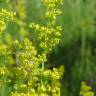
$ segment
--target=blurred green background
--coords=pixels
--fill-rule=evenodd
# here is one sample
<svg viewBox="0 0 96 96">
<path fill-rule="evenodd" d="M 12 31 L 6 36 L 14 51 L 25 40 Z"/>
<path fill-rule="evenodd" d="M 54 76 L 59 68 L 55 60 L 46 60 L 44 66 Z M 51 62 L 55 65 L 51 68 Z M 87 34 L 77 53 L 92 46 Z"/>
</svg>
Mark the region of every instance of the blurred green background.
<svg viewBox="0 0 96 96">
<path fill-rule="evenodd" d="M 64 4 L 65 5 L 61 6 L 63 13 L 62 15 L 58 17 L 57 22 L 58 25 L 61 25 L 63 30 L 62 33 L 60 44 L 53 49 L 53 51 L 49 54 L 48 59 L 48 63 L 52 64 L 47 66 L 50 68 L 57 67 L 57 68 L 62 65 L 64 65 L 65 69 L 65 72 L 62 80 L 61 81 L 62 86 L 61 91 L 62 95 L 60 96 L 79 96 L 80 86 L 81 81 L 85 81 L 91 86 L 92 86 L 94 91 L 96 91 L 96 0 L 64 0 Z M 36 43 L 35 40 L 34 35 L 29 27 L 29 24 L 32 22 L 43 24 L 45 23 L 42 16 L 44 11 L 44 9 L 40 1 L 41 0 L 0 0 L 0 8 L 6 8 L 6 9 L 15 11 L 17 14 L 16 22 L 8 25 L 6 32 L 3 34 L 8 34 L 6 38 L 8 38 L 8 36 L 12 36 L 13 39 L 17 39 L 21 40 L 26 36 L 32 40 L 32 42 Z"/>
</svg>

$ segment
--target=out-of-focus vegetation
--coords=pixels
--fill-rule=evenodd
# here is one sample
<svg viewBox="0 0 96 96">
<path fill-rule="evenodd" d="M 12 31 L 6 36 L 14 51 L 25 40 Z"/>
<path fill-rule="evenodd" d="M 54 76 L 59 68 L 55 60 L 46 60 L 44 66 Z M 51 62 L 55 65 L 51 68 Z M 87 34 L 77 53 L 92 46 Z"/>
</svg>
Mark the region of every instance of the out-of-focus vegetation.
<svg viewBox="0 0 96 96">
<path fill-rule="evenodd" d="M 96 43 L 96 0 L 40 0 L 0 0 L 0 88 L 0 96 L 38 96 L 95 96 L 96 86 Z"/>
</svg>

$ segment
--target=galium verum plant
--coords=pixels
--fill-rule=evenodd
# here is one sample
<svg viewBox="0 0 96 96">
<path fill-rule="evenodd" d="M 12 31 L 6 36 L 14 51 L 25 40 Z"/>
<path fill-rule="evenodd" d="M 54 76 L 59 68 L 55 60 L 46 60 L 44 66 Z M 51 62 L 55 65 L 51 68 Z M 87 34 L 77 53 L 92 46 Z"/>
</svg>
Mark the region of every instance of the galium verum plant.
<svg viewBox="0 0 96 96">
<path fill-rule="evenodd" d="M 7 11 L 4 9 L 3 8 L 0 12 L 0 31 L 1 35 L 0 42 L 0 95 L 3 96 L 60 96 L 60 79 L 62 75 L 62 70 L 63 70 L 62 66 L 60 69 L 53 68 L 53 70 L 47 69 L 46 70 L 44 64 L 46 63 L 47 59 L 47 55 L 52 49 L 52 48 L 58 44 L 60 40 L 61 30 L 61 26 L 57 26 L 56 21 L 57 16 L 60 14 L 61 14 L 61 10 L 59 8 L 59 4 L 60 6 L 63 2 L 63 0 L 42 0 L 42 4 L 44 5 L 46 10 L 45 13 L 44 19 L 46 20 L 47 24 L 48 25 L 43 25 L 32 23 L 30 25 L 31 28 L 35 30 L 34 31 L 36 35 L 37 45 L 35 45 L 27 38 L 25 38 L 21 41 L 16 40 L 10 41 L 12 43 L 7 43 L 6 41 L 8 40 L 3 41 L 3 37 L 2 36 L 3 32 L 6 28 L 6 24 L 10 21 L 11 21 L 15 20 L 13 19 L 16 13 Z M 51 8 L 51 12 L 50 10 Z M 5 92 L 6 90 L 6 94 Z"/>
</svg>

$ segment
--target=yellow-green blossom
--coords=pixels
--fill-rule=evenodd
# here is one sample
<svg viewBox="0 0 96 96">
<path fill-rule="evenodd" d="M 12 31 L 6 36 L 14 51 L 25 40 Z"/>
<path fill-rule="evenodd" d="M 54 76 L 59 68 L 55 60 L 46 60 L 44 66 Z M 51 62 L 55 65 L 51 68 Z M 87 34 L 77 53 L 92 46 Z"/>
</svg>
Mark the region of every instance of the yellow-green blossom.
<svg viewBox="0 0 96 96">
<path fill-rule="evenodd" d="M 91 87 L 86 84 L 85 82 L 81 82 L 81 85 L 80 96 L 94 96 L 94 92 L 93 92 Z"/>
</svg>

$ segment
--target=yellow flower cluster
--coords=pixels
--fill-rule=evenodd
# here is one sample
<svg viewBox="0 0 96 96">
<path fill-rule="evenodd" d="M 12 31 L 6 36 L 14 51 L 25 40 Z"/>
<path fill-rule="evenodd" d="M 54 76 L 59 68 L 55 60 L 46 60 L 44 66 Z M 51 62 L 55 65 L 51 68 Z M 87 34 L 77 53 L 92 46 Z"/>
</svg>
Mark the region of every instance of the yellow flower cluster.
<svg viewBox="0 0 96 96">
<path fill-rule="evenodd" d="M 10 64 L 10 67 L 7 66 L 3 67 L 2 65 L 0 73 L 3 77 L 3 75 L 7 77 L 8 78 L 7 81 L 11 81 L 6 83 L 11 84 L 13 82 L 14 82 L 13 86 L 13 90 L 16 90 L 13 92 L 11 92 L 11 96 L 44 96 L 42 95 L 47 96 L 49 96 L 49 94 L 54 94 L 51 96 L 61 96 L 59 95 L 60 93 L 60 85 L 58 83 L 59 78 L 60 80 L 60 75 L 58 70 L 54 68 L 53 71 L 49 70 L 44 70 L 42 71 L 41 67 L 39 66 L 41 63 L 46 61 L 46 55 L 44 54 L 38 55 L 36 50 L 32 43 L 27 39 L 23 39 L 25 40 L 20 44 L 17 40 L 13 42 L 13 43 L 9 48 L 13 47 L 11 48 L 13 49 L 9 49 L 13 51 L 10 54 L 16 53 L 13 55 L 15 55 L 15 59 L 13 64 L 12 65 L 12 66 Z M 6 73 L 6 67 L 8 71 L 7 72 L 9 74 L 4 74 Z M 10 63 L 5 62 L 5 66 L 7 63 L 7 65 Z M 6 50 L 2 52 L 4 52 L 4 53 L 9 50 Z M 7 55 L 6 60 L 8 60 L 8 56 Z M 42 78 L 42 82 L 43 82 L 41 86 L 41 80 Z M 4 62 L 2 60 L 2 62 L 4 66 Z M 41 76 L 41 71 L 43 72 L 42 75 Z M 15 67 L 11 67 L 13 66 Z M 10 80 L 9 78 L 10 76 Z M 10 69 L 11 68 L 11 71 Z M 15 80 L 17 81 L 14 81 Z"/>
<path fill-rule="evenodd" d="M 54 7 L 58 7 L 58 5 L 62 5 L 64 0 L 42 0 L 43 4 L 47 7 L 51 8 Z"/>
<path fill-rule="evenodd" d="M 82 81 L 81 86 L 80 96 L 94 96 L 94 92 L 93 92 L 91 87 L 85 84 L 87 83 L 83 82 Z"/>
<path fill-rule="evenodd" d="M 46 16 L 48 20 L 49 20 L 47 24 L 46 26 L 45 24 L 45 26 L 33 23 L 30 24 L 30 27 L 35 30 L 34 32 L 36 33 L 36 37 L 35 37 L 38 43 L 39 43 L 38 46 L 39 50 L 40 50 L 45 53 L 48 53 L 46 52 L 53 50 L 51 49 L 59 43 L 62 29 L 61 26 L 57 26 L 56 21 L 56 17 L 60 14 L 62 13 L 60 9 L 59 10 L 59 5 L 62 5 L 63 4 L 63 0 L 42 0 L 43 5 L 47 6 L 46 7 L 46 11 L 47 10 L 45 13 L 45 18 Z"/>
<path fill-rule="evenodd" d="M 49 28 L 51 27 L 41 26 L 38 24 L 31 23 L 30 26 L 32 28 L 36 31 L 36 38 L 38 39 L 35 39 L 39 41 L 39 48 L 43 49 L 45 51 L 49 51 L 53 49 L 51 48 L 58 44 L 60 39 L 59 39 L 61 35 L 60 33 L 61 29 L 62 31 L 61 26 L 56 26 L 54 29 L 53 27 Z"/>
<path fill-rule="evenodd" d="M 8 21 L 10 20 L 13 21 L 16 14 L 16 12 L 8 11 L 6 9 L 2 9 L 0 12 L 0 19 L 3 19 L 4 21 L 4 19 Z"/>
<path fill-rule="evenodd" d="M 57 7 L 60 7 L 58 6 L 63 4 L 63 0 L 42 0 L 43 3 L 46 7 L 48 11 L 45 13 L 45 17 L 49 19 L 53 19 L 53 20 L 57 18 L 55 17 L 59 15 L 63 12 Z"/>
<path fill-rule="evenodd" d="M 2 8 L 0 12 L 0 36 L 2 33 L 6 28 L 6 21 L 11 21 L 9 20 L 13 21 L 16 14 L 15 12 L 9 11 L 6 10 Z"/>
<path fill-rule="evenodd" d="M 60 79 L 60 75 L 57 69 L 55 68 L 53 68 L 53 71 L 49 70 L 45 70 L 43 74 L 44 74 L 45 77 L 50 77 L 54 79 L 58 79 L 56 80 Z"/>
<path fill-rule="evenodd" d="M 0 35 L 1 33 L 1 32 L 5 30 L 6 29 L 6 25 L 4 21 L 0 20 Z"/>
</svg>

